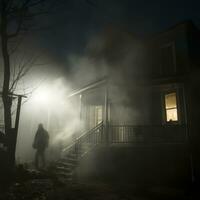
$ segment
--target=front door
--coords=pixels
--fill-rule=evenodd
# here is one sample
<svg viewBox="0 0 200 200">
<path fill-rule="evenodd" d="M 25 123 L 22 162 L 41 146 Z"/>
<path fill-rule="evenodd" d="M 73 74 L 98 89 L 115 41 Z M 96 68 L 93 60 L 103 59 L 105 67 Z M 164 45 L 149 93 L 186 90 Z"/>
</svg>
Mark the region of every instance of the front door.
<svg viewBox="0 0 200 200">
<path fill-rule="evenodd" d="M 103 118 L 103 106 L 101 105 L 91 105 L 93 106 L 89 106 L 89 127 L 90 129 L 95 127 L 96 126 L 100 123 L 102 122 Z"/>
</svg>

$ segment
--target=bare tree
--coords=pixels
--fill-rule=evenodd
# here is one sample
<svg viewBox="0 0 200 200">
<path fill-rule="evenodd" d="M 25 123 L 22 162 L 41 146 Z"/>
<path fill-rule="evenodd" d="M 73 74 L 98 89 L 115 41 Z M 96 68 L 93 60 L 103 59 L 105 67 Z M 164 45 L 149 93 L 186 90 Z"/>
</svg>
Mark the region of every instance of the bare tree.
<svg viewBox="0 0 200 200">
<path fill-rule="evenodd" d="M 32 31 L 33 29 L 42 30 L 34 26 L 34 19 L 40 15 L 49 14 L 49 7 L 47 7 L 47 4 L 53 6 L 51 5 L 66 3 L 66 0 L 0 0 L 0 32 L 1 46 L 3 65 L 3 86 L 1 94 L 3 103 L 5 132 L 5 136 L 11 137 L 12 142 L 8 142 L 7 146 L 8 148 L 8 155 L 10 162 L 10 167 L 13 168 L 15 161 L 15 148 L 17 136 L 17 130 L 12 128 L 12 113 L 13 95 L 18 84 L 21 79 L 26 75 L 30 68 L 30 67 L 34 65 L 35 58 L 32 58 L 25 62 L 19 61 L 17 65 L 13 67 L 13 72 L 11 69 L 13 52 L 17 52 L 19 44 L 21 39 L 26 33 Z M 86 3 L 92 6 L 97 6 L 93 0 L 85 0 Z M 10 44 L 15 44 L 14 47 Z"/>
<path fill-rule="evenodd" d="M 4 72 L 3 77 L 3 86 L 1 95 L 2 97 L 4 114 L 5 136 L 12 135 L 12 142 L 8 142 L 7 146 L 8 148 L 8 155 L 10 162 L 9 162 L 11 169 L 14 165 L 15 161 L 15 146 L 13 149 L 13 144 L 17 145 L 16 144 L 17 135 L 17 131 L 12 128 L 12 111 L 13 94 L 20 79 L 25 76 L 29 69 L 33 65 L 33 61 L 32 59 L 27 62 L 19 63 L 17 69 L 14 67 L 13 79 L 11 76 L 11 57 L 12 53 L 17 51 L 18 44 L 19 38 L 29 31 L 33 28 L 33 24 L 34 18 L 42 14 L 46 13 L 45 8 L 45 4 L 48 0 L 0 0 L 0 32 L 1 46 L 3 65 Z M 16 44 L 14 49 L 10 43 L 13 43 L 14 40 Z"/>
</svg>

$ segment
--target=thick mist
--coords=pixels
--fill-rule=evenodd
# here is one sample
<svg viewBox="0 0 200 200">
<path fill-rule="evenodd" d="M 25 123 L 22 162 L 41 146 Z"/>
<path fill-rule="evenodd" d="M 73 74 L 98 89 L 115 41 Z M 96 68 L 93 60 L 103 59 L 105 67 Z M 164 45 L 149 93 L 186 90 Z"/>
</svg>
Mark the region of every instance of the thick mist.
<svg viewBox="0 0 200 200">
<path fill-rule="evenodd" d="M 94 37 L 87 44 L 84 55 L 69 55 L 67 64 L 70 68 L 70 73 L 66 74 L 61 74 L 55 72 L 60 70 L 51 64 L 48 71 L 46 65 L 46 73 L 41 73 L 38 67 L 32 75 L 32 78 L 26 77 L 26 82 L 31 85 L 34 90 L 29 94 L 26 102 L 22 106 L 16 156 L 18 162 L 32 162 L 34 158 L 34 150 L 32 147 L 33 140 L 39 123 L 43 123 L 45 128 L 49 132 L 50 138 L 50 144 L 47 153 L 48 160 L 53 160 L 58 159 L 61 149 L 71 143 L 82 132 L 84 122 L 80 122 L 80 95 L 68 98 L 72 91 L 83 87 L 83 86 L 103 78 L 107 79 L 109 83 L 109 93 L 110 105 L 112 105 L 112 116 L 110 120 L 111 124 L 147 124 L 149 120 L 148 109 L 149 102 L 148 99 L 148 93 L 139 86 L 140 81 L 146 76 L 145 72 L 143 68 L 144 62 L 145 47 L 141 40 L 129 33 L 115 29 L 109 28 Z M 141 98 L 145 94 L 147 98 Z M 52 58 L 49 59 L 53 64 Z M 49 56 L 46 56 L 47 61 Z M 43 75 L 45 78 L 41 78 Z"/>
<path fill-rule="evenodd" d="M 18 138 L 17 147 L 17 160 L 20 161 L 32 162 L 34 150 L 33 151 L 32 147 L 33 140 L 39 123 L 43 124 L 45 129 L 49 132 L 50 142 L 48 151 L 49 159 L 53 159 L 57 155 L 57 151 L 65 145 L 73 140 L 72 134 L 76 132 L 80 124 L 79 103 L 74 101 L 72 102 L 68 97 L 71 90 L 68 86 L 67 82 L 63 78 L 59 78 L 49 82 L 45 82 L 38 87 L 32 94 L 29 100 L 22 106 Z"/>
</svg>

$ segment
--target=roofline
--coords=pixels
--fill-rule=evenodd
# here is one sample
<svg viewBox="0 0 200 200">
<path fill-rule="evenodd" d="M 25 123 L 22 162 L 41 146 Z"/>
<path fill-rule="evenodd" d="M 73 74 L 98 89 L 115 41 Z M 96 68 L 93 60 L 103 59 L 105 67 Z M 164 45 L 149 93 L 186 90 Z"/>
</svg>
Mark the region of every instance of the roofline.
<svg viewBox="0 0 200 200">
<path fill-rule="evenodd" d="M 68 98 L 72 97 L 86 91 L 94 88 L 107 82 L 107 78 L 106 77 L 102 79 L 91 83 L 87 85 L 82 88 L 75 90 L 69 95 L 68 94 Z"/>
<path fill-rule="evenodd" d="M 169 34 L 171 32 L 172 32 L 177 29 L 184 26 L 188 28 L 189 26 L 192 27 L 198 31 L 200 31 L 198 27 L 196 26 L 192 20 L 186 20 L 182 21 L 173 25 L 166 29 L 156 33 L 150 37 L 146 39 L 151 41 L 152 40 L 159 39 L 157 38 L 164 36 L 162 35 Z"/>
</svg>

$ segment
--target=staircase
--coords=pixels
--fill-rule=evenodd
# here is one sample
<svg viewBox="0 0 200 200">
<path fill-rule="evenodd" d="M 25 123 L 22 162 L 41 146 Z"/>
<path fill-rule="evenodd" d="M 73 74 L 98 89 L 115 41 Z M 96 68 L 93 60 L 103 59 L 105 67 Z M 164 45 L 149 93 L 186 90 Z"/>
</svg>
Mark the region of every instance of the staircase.
<svg viewBox="0 0 200 200">
<path fill-rule="evenodd" d="M 59 180 L 63 182 L 70 181 L 71 181 L 75 178 L 74 176 L 74 172 L 79 163 L 80 159 L 81 159 L 97 145 L 103 142 L 103 129 L 103 122 L 102 122 L 92 129 L 84 133 L 79 137 L 76 140 L 73 144 L 63 149 L 62 154 L 62 158 L 56 162 L 55 167 L 55 173 Z"/>
</svg>

